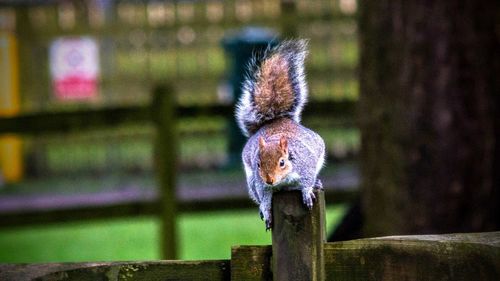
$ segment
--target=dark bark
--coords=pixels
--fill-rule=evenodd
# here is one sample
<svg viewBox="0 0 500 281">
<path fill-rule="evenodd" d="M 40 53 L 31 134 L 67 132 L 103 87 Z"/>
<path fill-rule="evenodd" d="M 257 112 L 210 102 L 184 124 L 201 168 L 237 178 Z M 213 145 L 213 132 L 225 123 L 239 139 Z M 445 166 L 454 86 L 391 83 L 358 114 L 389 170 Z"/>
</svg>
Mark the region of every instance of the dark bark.
<svg viewBox="0 0 500 281">
<path fill-rule="evenodd" d="M 361 58 L 361 93 L 359 118 L 362 134 L 363 205 L 366 218 L 365 235 L 481 231 L 499 229 L 499 141 L 498 95 L 499 91 L 499 6 L 497 1 L 449 1 L 364 1 L 360 4 Z"/>
</svg>

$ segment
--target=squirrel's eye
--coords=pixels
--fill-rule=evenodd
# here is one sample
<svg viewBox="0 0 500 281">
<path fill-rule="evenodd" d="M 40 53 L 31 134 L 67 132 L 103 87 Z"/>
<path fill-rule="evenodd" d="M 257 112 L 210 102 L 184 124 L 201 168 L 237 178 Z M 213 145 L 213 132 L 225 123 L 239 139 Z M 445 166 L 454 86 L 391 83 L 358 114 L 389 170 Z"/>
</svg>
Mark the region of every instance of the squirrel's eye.
<svg viewBox="0 0 500 281">
<path fill-rule="evenodd" d="M 279 163 L 280 167 L 284 167 L 285 166 L 285 162 L 282 158 Z"/>
<path fill-rule="evenodd" d="M 258 162 L 257 165 L 258 168 L 262 167 L 260 166 L 260 162 Z"/>
</svg>

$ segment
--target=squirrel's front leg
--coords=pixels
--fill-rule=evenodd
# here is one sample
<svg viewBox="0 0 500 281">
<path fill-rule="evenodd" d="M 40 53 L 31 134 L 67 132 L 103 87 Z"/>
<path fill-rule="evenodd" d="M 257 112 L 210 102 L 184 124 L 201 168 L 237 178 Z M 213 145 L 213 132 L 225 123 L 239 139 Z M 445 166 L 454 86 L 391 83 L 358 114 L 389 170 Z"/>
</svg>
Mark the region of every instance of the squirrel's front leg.
<svg viewBox="0 0 500 281">
<path fill-rule="evenodd" d="M 317 178 L 315 184 L 314 188 L 317 190 L 324 190 L 323 185 L 320 179 Z"/>
<path fill-rule="evenodd" d="M 265 221 L 266 227 L 266 231 L 271 229 L 272 227 L 272 208 L 271 210 L 272 202 L 272 190 L 264 189 L 260 197 L 261 201 L 259 207 L 261 218 Z"/>
<path fill-rule="evenodd" d="M 312 210 L 314 199 L 315 201 L 316 197 L 313 191 L 316 186 L 317 184 L 318 186 L 318 181 L 316 181 L 316 178 L 308 177 L 306 177 L 302 179 L 301 188 L 303 200 L 304 205 L 306 205 L 308 209 Z M 321 184 L 320 181 L 319 184 Z"/>
<path fill-rule="evenodd" d="M 313 201 L 315 201 L 316 197 L 313 191 L 314 190 L 324 190 L 323 187 L 323 185 L 320 179 L 316 178 L 315 182 L 313 187 L 304 187 L 302 188 L 303 200 L 304 204 L 310 209 L 312 209 L 313 205 Z"/>
<path fill-rule="evenodd" d="M 261 202 L 258 192 L 258 184 L 257 184 L 255 179 L 253 177 L 248 179 L 248 192 L 250 196 L 251 199 L 258 204 L 260 204 L 260 200 Z"/>
<path fill-rule="evenodd" d="M 291 190 L 301 190 L 303 199 L 303 203 L 309 208 L 307 209 L 312 209 L 313 203 L 316 198 L 314 194 L 313 189 L 318 189 L 322 190 L 322 184 L 320 180 L 312 180 L 308 177 L 301 177 L 296 172 L 292 172 L 284 179 L 281 185 L 285 186 Z"/>
<path fill-rule="evenodd" d="M 302 192 L 303 202 L 308 208 L 310 210 L 312 209 L 314 200 L 316 199 L 316 197 L 313 191 L 313 188 L 311 187 L 307 188 L 302 189 Z"/>
</svg>

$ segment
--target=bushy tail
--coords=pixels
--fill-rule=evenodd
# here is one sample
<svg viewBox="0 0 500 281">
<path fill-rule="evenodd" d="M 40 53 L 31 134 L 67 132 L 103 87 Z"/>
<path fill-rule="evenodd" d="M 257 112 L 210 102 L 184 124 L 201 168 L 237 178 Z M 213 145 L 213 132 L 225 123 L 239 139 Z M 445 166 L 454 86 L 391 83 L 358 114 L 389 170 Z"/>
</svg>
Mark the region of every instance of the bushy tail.
<svg viewBox="0 0 500 281">
<path fill-rule="evenodd" d="M 249 74 L 244 83 L 242 88 L 243 92 L 236 109 L 236 119 L 244 135 L 249 136 L 255 133 L 261 126 L 270 121 L 282 117 L 288 117 L 300 123 L 301 112 L 307 100 L 308 93 L 304 69 L 304 61 L 307 54 L 307 40 L 291 40 L 282 43 L 264 53 L 263 57 L 260 61 L 260 65 L 257 65 L 257 59 L 254 59 L 249 70 Z"/>
</svg>

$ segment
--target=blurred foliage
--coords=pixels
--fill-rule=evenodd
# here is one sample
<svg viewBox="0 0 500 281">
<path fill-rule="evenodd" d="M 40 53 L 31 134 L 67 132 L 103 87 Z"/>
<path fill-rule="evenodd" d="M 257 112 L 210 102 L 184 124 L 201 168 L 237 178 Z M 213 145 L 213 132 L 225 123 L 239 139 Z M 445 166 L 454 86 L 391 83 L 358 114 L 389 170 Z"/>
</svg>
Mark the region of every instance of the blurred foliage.
<svg viewBox="0 0 500 281">
<path fill-rule="evenodd" d="M 247 26 L 259 26 L 272 29 L 279 33 L 288 24 L 281 15 L 280 0 L 235 0 L 227 1 L 111 1 L 101 6 L 95 1 L 82 2 L 76 1 L 53 2 L 49 4 L 27 7 L 25 12 L 4 6 L 0 8 L 0 13 L 5 20 L 0 25 L 0 30 L 12 30 L 18 34 L 22 70 L 23 111 L 60 110 L 85 107 L 96 107 L 131 104 L 143 104 L 149 102 L 151 87 L 157 81 L 169 80 L 175 82 L 179 102 L 183 104 L 201 104 L 219 102 L 218 87 L 227 77 L 228 58 L 221 47 L 221 40 L 235 30 Z M 310 51 L 307 66 L 313 99 L 354 99 L 358 96 L 356 90 L 348 85 L 356 81 L 356 69 L 358 58 L 356 14 L 357 0 L 319 0 L 303 1 L 296 1 L 296 37 L 310 38 Z M 90 36 L 98 42 L 100 49 L 100 98 L 86 102 L 63 102 L 54 98 L 48 70 L 50 64 L 48 55 L 51 42 L 58 37 Z"/>
</svg>

